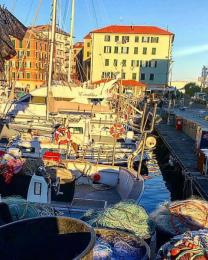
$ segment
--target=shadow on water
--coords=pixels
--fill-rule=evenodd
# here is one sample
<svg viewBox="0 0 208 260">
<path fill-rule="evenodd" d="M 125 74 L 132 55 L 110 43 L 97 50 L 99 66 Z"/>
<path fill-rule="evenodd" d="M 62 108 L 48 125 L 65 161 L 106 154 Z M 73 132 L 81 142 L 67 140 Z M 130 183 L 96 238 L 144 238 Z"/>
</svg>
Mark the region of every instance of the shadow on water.
<svg viewBox="0 0 208 260">
<path fill-rule="evenodd" d="M 169 161 L 170 157 L 170 153 L 168 149 L 160 138 L 158 138 L 157 141 L 157 146 L 155 150 L 156 157 L 162 173 L 165 184 L 169 191 L 170 191 L 171 201 L 180 200 L 184 199 L 183 198 L 183 197 L 184 178 L 182 174 L 182 170 L 178 163 L 175 161 L 173 161 L 173 165 L 170 165 Z"/>
</svg>

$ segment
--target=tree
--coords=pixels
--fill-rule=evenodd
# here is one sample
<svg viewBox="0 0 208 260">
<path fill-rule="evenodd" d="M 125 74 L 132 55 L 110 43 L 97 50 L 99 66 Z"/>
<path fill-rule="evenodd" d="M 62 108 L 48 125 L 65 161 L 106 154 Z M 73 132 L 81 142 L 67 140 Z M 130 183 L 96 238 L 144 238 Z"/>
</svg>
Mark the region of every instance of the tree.
<svg viewBox="0 0 208 260">
<path fill-rule="evenodd" d="M 185 94 L 186 94 L 192 97 L 196 92 L 200 92 L 201 88 L 195 83 L 193 82 L 191 82 L 189 83 L 184 86 L 185 90 Z"/>
</svg>

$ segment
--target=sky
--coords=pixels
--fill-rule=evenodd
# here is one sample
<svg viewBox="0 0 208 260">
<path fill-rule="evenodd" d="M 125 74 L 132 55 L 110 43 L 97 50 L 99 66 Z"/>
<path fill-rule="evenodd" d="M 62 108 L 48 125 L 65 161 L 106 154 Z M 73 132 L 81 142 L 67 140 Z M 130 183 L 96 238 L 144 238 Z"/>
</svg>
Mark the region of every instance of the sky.
<svg viewBox="0 0 208 260">
<path fill-rule="evenodd" d="M 112 24 L 122 25 L 152 25 L 167 29 L 175 34 L 173 50 L 172 80 L 180 80 L 195 81 L 200 76 L 203 65 L 208 66 L 208 15 L 207 17 L 208 4 L 208 0 L 75 0 L 76 4 L 75 9 L 75 29 L 74 27 L 75 42 L 82 40 L 85 35 L 92 30 Z M 6 6 L 24 25 L 36 25 L 49 23 L 51 15 L 51 4 L 52 0 L 0 0 L 0 4 Z M 71 0 L 57 0 L 58 4 L 57 17 L 57 22 L 60 27 L 69 32 L 70 24 Z"/>
</svg>

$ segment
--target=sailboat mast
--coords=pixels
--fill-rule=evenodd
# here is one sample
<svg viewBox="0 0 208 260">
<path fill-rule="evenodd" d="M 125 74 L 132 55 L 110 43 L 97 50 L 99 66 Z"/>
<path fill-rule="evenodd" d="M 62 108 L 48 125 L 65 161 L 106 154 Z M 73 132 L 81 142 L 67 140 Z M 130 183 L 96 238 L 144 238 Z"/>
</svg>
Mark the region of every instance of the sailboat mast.
<svg viewBox="0 0 208 260">
<path fill-rule="evenodd" d="M 53 0 L 52 20 L 52 24 L 51 39 L 50 52 L 49 69 L 48 83 L 47 92 L 47 98 L 46 115 L 46 120 L 50 119 L 49 118 L 49 106 L 50 96 L 52 81 L 53 63 L 54 52 L 55 42 L 56 23 L 56 16 L 57 0 Z"/>
<path fill-rule="evenodd" d="M 70 41 L 69 56 L 69 60 L 68 75 L 68 82 L 71 82 L 72 81 L 71 76 L 71 60 L 73 47 L 73 43 L 74 29 L 74 23 L 75 7 L 75 0 L 72 0 L 71 11 L 70 26 Z"/>
</svg>

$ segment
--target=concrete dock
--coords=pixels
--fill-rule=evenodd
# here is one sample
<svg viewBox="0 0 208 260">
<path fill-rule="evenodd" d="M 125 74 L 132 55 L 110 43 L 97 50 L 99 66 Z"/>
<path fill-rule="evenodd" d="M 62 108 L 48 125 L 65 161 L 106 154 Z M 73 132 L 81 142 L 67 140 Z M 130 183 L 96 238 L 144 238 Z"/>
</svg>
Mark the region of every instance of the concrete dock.
<svg viewBox="0 0 208 260">
<path fill-rule="evenodd" d="M 173 126 L 169 125 L 166 123 L 161 123 L 155 127 L 158 134 L 165 144 L 173 157 L 175 158 L 182 169 L 183 174 L 186 180 L 188 180 L 192 183 L 192 187 L 196 190 L 203 199 L 208 200 L 208 176 L 202 175 L 197 168 L 197 158 L 195 146 L 195 141 L 184 133 L 183 131 L 179 131 Z M 183 114 L 184 118 L 186 116 Z M 182 116 L 181 112 L 180 116 Z M 193 120 L 193 116 L 192 118 L 191 120 Z"/>
</svg>

